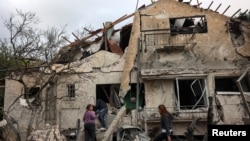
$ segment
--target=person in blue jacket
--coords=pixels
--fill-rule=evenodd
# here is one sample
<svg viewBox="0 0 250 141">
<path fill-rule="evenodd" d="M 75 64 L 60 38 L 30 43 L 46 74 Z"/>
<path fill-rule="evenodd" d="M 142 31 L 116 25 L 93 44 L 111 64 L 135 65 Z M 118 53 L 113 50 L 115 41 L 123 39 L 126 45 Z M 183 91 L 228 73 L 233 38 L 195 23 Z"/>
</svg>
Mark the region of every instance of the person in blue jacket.
<svg viewBox="0 0 250 141">
<path fill-rule="evenodd" d="M 106 120 L 105 120 L 107 115 L 108 109 L 108 107 L 106 103 L 101 99 L 97 99 L 95 107 L 96 109 L 96 113 L 100 114 L 99 115 L 99 116 L 98 118 L 100 122 L 102 127 L 100 129 L 101 131 L 105 131 L 107 127 L 106 124 Z"/>
</svg>

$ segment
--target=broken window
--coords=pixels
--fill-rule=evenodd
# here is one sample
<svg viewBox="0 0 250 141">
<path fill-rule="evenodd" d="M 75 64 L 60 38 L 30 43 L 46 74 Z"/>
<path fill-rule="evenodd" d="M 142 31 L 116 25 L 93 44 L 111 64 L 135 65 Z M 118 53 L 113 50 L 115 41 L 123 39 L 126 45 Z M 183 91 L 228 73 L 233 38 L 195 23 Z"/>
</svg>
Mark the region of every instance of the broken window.
<svg viewBox="0 0 250 141">
<path fill-rule="evenodd" d="M 101 99 L 103 100 L 107 103 L 109 103 L 111 107 L 120 108 L 121 106 L 121 102 L 119 96 L 120 85 L 118 84 L 101 84 L 96 86 L 96 99 Z M 128 109 L 134 109 L 136 104 L 136 91 L 137 91 L 136 87 L 136 83 L 132 83 L 134 84 L 131 84 L 131 89 L 129 90 L 124 98 L 124 101 L 126 105 L 127 110 Z M 139 106 L 144 106 L 144 85 L 142 84 L 141 83 L 139 88 L 140 90 Z"/>
<path fill-rule="evenodd" d="M 119 89 L 120 85 L 118 84 L 98 84 L 100 85 L 96 85 L 96 99 L 101 99 L 107 103 L 108 103 L 112 106 L 110 107 L 120 108 L 121 106 L 121 104 L 119 98 Z"/>
<path fill-rule="evenodd" d="M 130 89 L 125 96 L 124 99 L 127 111 L 128 110 L 136 109 L 136 103 L 137 99 L 136 101 L 137 89 L 137 84 L 135 83 L 131 84 L 130 85 L 131 88 Z M 144 84 L 140 84 L 139 87 L 139 107 L 144 107 Z"/>
<path fill-rule="evenodd" d="M 217 94 L 239 94 L 239 90 L 237 86 L 236 82 L 239 77 L 237 76 L 231 76 L 227 77 L 215 77 L 215 90 Z M 248 80 L 246 76 L 245 78 L 242 79 L 241 82 L 242 87 L 245 92 L 250 92 L 250 88 L 249 85 L 250 87 L 249 78 Z"/>
<path fill-rule="evenodd" d="M 177 100 L 177 109 L 180 110 L 192 110 L 201 107 L 207 107 L 207 97 L 206 84 L 204 78 L 186 78 L 188 79 L 181 78 L 177 78 L 175 84 L 175 88 Z"/>
<path fill-rule="evenodd" d="M 20 104 L 23 106 L 28 106 L 28 104 L 27 99 L 29 102 L 30 103 L 34 105 L 38 104 L 38 102 L 37 95 L 40 90 L 40 87 L 36 86 L 33 87 L 28 87 L 25 91 L 23 88 L 23 92 L 22 92 L 24 96 L 20 98 Z"/>
<path fill-rule="evenodd" d="M 35 98 L 35 97 L 40 89 L 40 87 L 30 87 L 32 88 L 28 88 L 27 92 L 24 96 L 25 100 L 27 98 Z"/>
<path fill-rule="evenodd" d="M 190 17 L 186 17 L 172 18 L 168 19 L 170 20 L 170 29 L 172 34 L 185 34 L 202 33 L 207 33 L 208 31 L 207 25 L 207 21 L 205 17 L 206 16 L 192 16 Z"/>
<path fill-rule="evenodd" d="M 67 96 L 71 98 L 75 97 L 75 84 L 68 84 L 67 87 L 68 91 L 68 95 Z"/>
</svg>

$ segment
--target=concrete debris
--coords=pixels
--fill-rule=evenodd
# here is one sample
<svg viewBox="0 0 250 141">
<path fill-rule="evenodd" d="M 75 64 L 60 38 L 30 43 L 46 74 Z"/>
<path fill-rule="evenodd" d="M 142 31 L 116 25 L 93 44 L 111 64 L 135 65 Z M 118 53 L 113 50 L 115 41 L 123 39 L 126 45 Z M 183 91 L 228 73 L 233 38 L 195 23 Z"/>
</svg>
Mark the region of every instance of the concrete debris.
<svg viewBox="0 0 250 141">
<path fill-rule="evenodd" d="M 0 127 L 3 127 L 7 125 L 7 121 L 4 119 L 0 121 Z"/>
<path fill-rule="evenodd" d="M 29 137 L 28 136 L 27 141 L 66 141 L 66 138 L 62 135 L 60 133 L 58 125 L 51 126 L 47 124 L 45 129 L 43 130 L 39 130 L 33 131 Z"/>
</svg>

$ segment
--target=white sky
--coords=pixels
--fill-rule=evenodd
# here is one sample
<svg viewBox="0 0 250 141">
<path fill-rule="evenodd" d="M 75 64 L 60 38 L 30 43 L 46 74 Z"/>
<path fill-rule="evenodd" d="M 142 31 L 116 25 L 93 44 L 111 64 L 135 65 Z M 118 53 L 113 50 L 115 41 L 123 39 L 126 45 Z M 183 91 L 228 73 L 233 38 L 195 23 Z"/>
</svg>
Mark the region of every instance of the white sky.
<svg viewBox="0 0 250 141">
<path fill-rule="evenodd" d="M 67 24 L 67 32 L 71 37 L 71 33 L 78 29 L 82 29 L 82 27 L 89 26 L 91 25 L 95 30 L 103 27 L 103 23 L 107 21 L 114 21 L 122 16 L 126 14 L 130 14 L 134 12 L 137 4 L 137 0 L 1 0 L 0 9 L 0 38 L 6 37 L 7 33 L 8 33 L 6 29 L 3 25 L 3 19 L 7 19 L 11 13 L 15 13 L 15 9 L 21 10 L 24 12 L 34 12 L 39 18 L 41 22 L 38 27 L 42 29 L 47 29 L 47 27 L 60 27 Z M 198 0 L 201 4 L 202 2 L 201 7 L 207 8 L 212 1 L 213 1 L 213 5 L 209 8 L 214 10 L 218 7 L 220 3 L 222 4 L 219 9 L 218 12 L 222 13 L 230 4 L 230 7 L 225 14 L 230 16 L 234 13 L 241 7 L 241 13 L 250 8 L 250 0 Z M 139 0 L 138 8 L 144 4 L 147 5 L 151 3 L 151 0 Z M 132 18 L 121 23 L 123 25 L 130 23 L 132 20 Z M 196 4 L 197 0 L 192 0 L 192 4 Z M 188 1 L 190 0 L 183 0 Z"/>
</svg>

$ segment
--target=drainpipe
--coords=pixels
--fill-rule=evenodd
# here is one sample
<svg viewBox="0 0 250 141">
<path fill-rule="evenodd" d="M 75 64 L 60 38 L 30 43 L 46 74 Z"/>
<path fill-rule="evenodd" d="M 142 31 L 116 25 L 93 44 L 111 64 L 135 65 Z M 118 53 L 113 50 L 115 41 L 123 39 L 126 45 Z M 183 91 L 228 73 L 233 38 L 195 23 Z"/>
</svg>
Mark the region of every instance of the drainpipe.
<svg viewBox="0 0 250 141">
<path fill-rule="evenodd" d="M 138 38 L 138 42 L 137 55 L 137 82 L 136 91 L 137 89 L 136 94 L 136 126 L 138 126 L 139 112 L 139 96 L 140 90 L 139 92 L 140 88 L 139 86 L 140 86 L 139 76 L 140 74 L 140 38 Z"/>
</svg>

